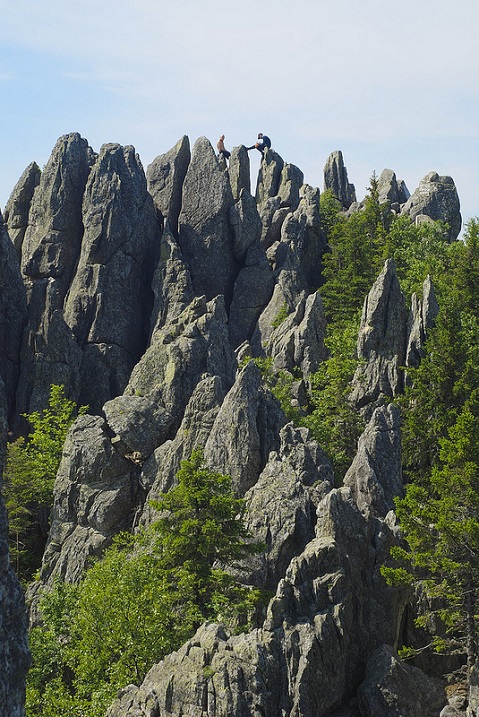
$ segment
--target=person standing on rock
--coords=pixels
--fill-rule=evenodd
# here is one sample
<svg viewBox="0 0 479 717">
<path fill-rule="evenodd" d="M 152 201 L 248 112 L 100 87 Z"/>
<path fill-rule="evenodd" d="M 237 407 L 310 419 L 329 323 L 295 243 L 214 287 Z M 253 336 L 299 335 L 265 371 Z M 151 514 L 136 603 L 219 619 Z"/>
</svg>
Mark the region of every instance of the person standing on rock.
<svg viewBox="0 0 479 717">
<path fill-rule="evenodd" d="M 226 150 L 224 143 L 225 136 L 226 135 L 222 134 L 219 139 L 217 143 L 217 148 L 220 156 L 221 154 L 225 159 L 229 159 L 230 157 L 230 152 Z"/>
<path fill-rule="evenodd" d="M 248 151 L 255 148 L 259 150 L 263 156 L 265 148 L 271 148 L 271 142 L 270 138 L 262 133 L 258 133 L 258 141 L 252 146 L 247 148 Z"/>
</svg>

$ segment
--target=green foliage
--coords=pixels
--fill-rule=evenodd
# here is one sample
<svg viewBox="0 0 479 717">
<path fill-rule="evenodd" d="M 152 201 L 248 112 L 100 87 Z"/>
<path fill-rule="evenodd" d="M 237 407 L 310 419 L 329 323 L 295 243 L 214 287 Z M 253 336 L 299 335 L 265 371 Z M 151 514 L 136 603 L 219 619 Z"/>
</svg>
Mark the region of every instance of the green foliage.
<svg viewBox="0 0 479 717">
<path fill-rule="evenodd" d="M 376 177 L 373 175 L 363 209 L 346 218 L 342 216 L 330 230 L 328 241 L 331 251 L 323 257 L 323 269 L 324 283 L 320 290 L 328 321 L 337 324 L 344 322 L 348 323 L 361 307 L 368 292 L 382 267 L 386 234 L 389 222 L 388 207 L 379 203 Z"/>
<path fill-rule="evenodd" d="M 51 510 L 54 480 L 60 463 L 63 445 L 69 428 L 77 415 L 76 404 L 65 396 L 63 386 L 52 385 L 47 407 L 41 411 L 24 415 L 32 429 L 26 441 L 22 436 L 7 445 L 7 454 L 3 480 L 3 496 L 8 510 L 10 552 L 18 574 L 24 580 L 30 580 L 33 573 L 39 566 L 48 529 L 48 517 Z M 84 406 L 78 413 L 82 414 L 87 410 Z"/>
<path fill-rule="evenodd" d="M 405 474 L 409 479 L 405 497 L 397 502 L 397 511 L 407 548 L 395 548 L 392 552 L 396 565 L 382 568 L 386 579 L 393 584 L 408 584 L 424 596 L 417 622 L 433 635 L 432 646 L 437 651 L 450 651 L 459 647 L 467 652 L 469 667 L 478 657 L 477 593 L 479 585 L 479 326 L 476 282 L 479 275 L 478 222 L 473 220 L 467 227 L 464 241 L 442 247 L 433 260 L 439 269 L 437 285 L 440 298 L 440 311 L 434 328 L 429 331 L 425 355 L 418 369 L 409 371 L 410 385 L 399 402 L 403 417 L 403 450 Z"/>
<path fill-rule="evenodd" d="M 363 422 L 360 416 L 352 407 L 349 400 L 352 378 L 358 365 L 355 355 L 355 348 L 358 330 L 358 323 L 357 319 L 340 326 L 331 332 L 326 341 L 330 354 L 329 359 L 321 364 L 317 372 L 311 378 L 312 388 L 311 401 L 314 409 L 304 420 L 304 424 L 309 428 L 313 436 L 323 448 L 330 459 L 334 470 L 336 484 L 340 486 L 345 473 L 351 463 L 355 453 L 358 438 L 363 428 Z"/>
<path fill-rule="evenodd" d="M 297 379 L 290 372 L 283 370 L 273 372 L 273 359 L 270 357 L 265 358 L 257 357 L 253 359 L 260 370 L 265 384 L 280 403 L 281 408 L 288 420 L 298 425 L 302 425 L 306 407 L 299 407 L 293 400 L 293 385 Z"/>
<path fill-rule="evenodd" d="M 28 717 L 53 717 L 56 711 L 86 717 L 101 717 L 120 686 L 133 682 L 139 685 L 149 668 L 183 643 L 205 619 L 219 620 L 235 629 L 249 628 L 265 598 L 259 591 L 239 584 L 223 567 L 240 564 L 245 557 L 260 550 L 262 546 L 252 543 L 244 524 L 244 502 L 233 495 L 229 476 L 209 471 L 204 467 L 202 451 L 197 450 L 181 464 L 177 486 L 153 504 L 161 512 L 157 521 L 134 537 L 126 534 L 119 536 L 102 558 L 89 569 L 82 583 L 75 587 L 58 584 L 42 601 L 43 626 L 33 629 L 31 640 L 33 663 L 28 686 Z"/>
<path fill-rule="evenodd" d="M 287 306 L 286 302 L 285 302 L 280 309 L 276 317 L 275 318 L 272 323 L 272 328 L 274 329 L 280 326 L 285 320 L 289 314 L 288 306 Z"/>
<path fill-rule="evenodd" d="M 396 501 L 397 514 L 409 549 L 395 548 L 391 556 L 398 562 L 398 566 L 383 568 L 383 573 L 390 584 L 409 584 L 421 590 L 426 597 L 417 623 L 435 632 L 433 643 L 436 650 L 446 651 L 462 644 L 468 653 L 469 665 L 473 665 L 478 656 L 477 641 L 478 624 L 477 603 L 479 584 L 479 426 L 478 415 L 464 407 L 458 414 L 446 437 L 439 440 L 440 446 L 439 465 L 433 467 L 428 478 L 421 483 L 409 483 L 405 497 Z"/>
<path fill-rule="evenodd" d="M 341 202 L 334 196 L 331 189 L 327 189 L 320 194 L 320 214 L 321 226 L 325 233 L 327 238 L 329 237 L 333 228 L 339 220 L 339 214 L 342 210 Z"/>
</svg>

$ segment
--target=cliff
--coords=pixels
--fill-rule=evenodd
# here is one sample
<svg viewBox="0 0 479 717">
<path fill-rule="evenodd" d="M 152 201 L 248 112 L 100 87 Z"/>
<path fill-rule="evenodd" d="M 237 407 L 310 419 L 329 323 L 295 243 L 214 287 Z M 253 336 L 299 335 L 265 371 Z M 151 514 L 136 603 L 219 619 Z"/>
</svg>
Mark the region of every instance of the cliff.
<svg viewBox="0 0 479 717">
<path fill-rule="evenodd" d="M 304 183 L 301 171 L 270 149 L 262 160 L 255 196 L 250 193 L 249 157 L 244 147 L 234 149 L 227 169 L 203 136 L 191 150 L 187 136 L 149 166 L 146 174 L 133 148 L 107 143 L 97 155 L 76 132 L 59 139 L 43 172 L 30 164 L 12 193 L 1 226 L 3 289 L 1 300 L 2 353 L 0 365 L 3 433 L 22 430 L 22 414 L 44 407 L 51 384 L 63 384 L 69 397 L 90 408 L 70 429 L 56 481 L 50 531 L 39 580 L 30 591 L 35 598 L 59 577 L 68 582 L 80 580 L 91 557 L 100 555 L 116 533 L 151 521 L 150 499 L 173 485 L 180 461 L 201 445 L 209 468 L 231 475 L 236 493 L 246 499 L 249 529 L 269 547 L 249 563 L 243 580 L 273 592 L 263 626 L 249 633 L 231 637 L 221 625 L 204 625 L 185 646 L 151 669 L 142 685 L 126 686 L 108 713 L 112 717 L 196 714 L 214 717 L 356 715 L 359 703 L 363 715 L 437 715 L 446 701 L 440 685 L 415 668 L 405 669 L 399 688 L 392 679 L 406 604 L 404 593 L 385 584 L 378 569 L 399 537 L 394 514 L 394 497 L 403 493 L 398 410 L 386 402 L 405 385 L 404 367 L 419 363 L 426 331 L 434 319 L 434 293 L 430 284 L 408 317 L 393 260 L 388 260 L 365 300 L 358 344 L 361 368 L 353 383 L 351 402 L 366 420 L 355 458 L 341 487 L 335 487 L 329 460 L 307 430 L 291 424 L 249 357 L 271 357 L 274 370 L 294 373 L 299 391 L 328 355 L 324 343 L 326 321 L 321 299 L 322 259 L 329 246 L 320 219 L 319 190 Z M 28 660 L 21 591 L 9 567 L 2 533 L 0 661 L 5 663 L 0 684 L 0 715 L 21 715 L 22 683 Z M 429 173 L 412 197 L 389 169 L 381 175 L 380 191 L 395 212 L 447 221 L 452 241 L 460 230 L 459 204 L 452 179 Z M 333 153 L 325 169 L 325 182 L 348 212 L 361 210 L 340 153 Z M 397 695 L 384 707 L 374 690 Z"/>
</svg>

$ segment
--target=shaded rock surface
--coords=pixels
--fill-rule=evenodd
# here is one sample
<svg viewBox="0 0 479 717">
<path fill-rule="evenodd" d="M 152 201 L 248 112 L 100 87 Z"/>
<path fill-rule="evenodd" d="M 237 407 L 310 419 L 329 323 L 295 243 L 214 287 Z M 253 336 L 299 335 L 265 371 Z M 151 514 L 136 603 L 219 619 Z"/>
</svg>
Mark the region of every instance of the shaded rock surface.
<svg viewBox="0 0 479 717">
<path fill-rule="evenodd" d="M 40 184 L 41 171 L 36 162 L 31 162 L 23 173 L 14 188 L 5 208 L 5 221 L 9 235 L 20 257 L 21 255 L 22 245 L 26 230 L 28 226 L 30 209 L 35 189 Z"/>
<path fill-rule="evenodd" d="M 0 717 L 23 717 L 24 711 L 26 673 L 30 664 L 30 657 L 27 638 L 27 616 L 23 592 L 9 559 L 8 548 L 7 517 L 3 499 L 0 493 Z M 7 429 L 7 410 L 3 380 L 0 377 L 0 465 L 4 466 L 5 454 L 5 444 Z M 2 486 L 2 474 L 0 470 L 0 489 Z"/>
<path fill-rule="evenodd" d="M 446 702 L 444 686 L 439 680 L 428 677 L 418 669 L 402 662 L 390 647 L 386 645 L 380 647 L 371 656 L 368 662 L 365 679 L 358 690 L 359 702 L 362 712 L 370 717 L 394 717 L 401 715 L 412 717 L 438 717 L 439 713 Z"/>
</svg>

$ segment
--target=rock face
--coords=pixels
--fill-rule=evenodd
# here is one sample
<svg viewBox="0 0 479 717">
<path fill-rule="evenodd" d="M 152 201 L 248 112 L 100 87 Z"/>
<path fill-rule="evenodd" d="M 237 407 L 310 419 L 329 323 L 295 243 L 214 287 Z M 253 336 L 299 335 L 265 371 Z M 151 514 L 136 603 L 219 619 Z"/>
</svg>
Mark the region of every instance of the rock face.
<svg viewBox="0 0 479 717">
<path fill-rule="evenodd" d="M 255 363 L 259 357 L 292 377 L 299 406 L 311 377 L 328 356 L 325 344 L 326 323 L 320 294 L 323 252 L 328 249 L 320 218 L 319 190 L 304 183 L 303 172 L 270 149 L 264 152 L 254 198 L 250 192 L 249 159 L 245 146 L 234 147 L 228 164 L 219 161 L 207 138 L 198 139 L 191 153 L 187 136 L 151 163 L 146 175 L 133 148 L 108 143 L 96 154 L 76 132 L 59 139 L 43 172 L 30 164 L 12 193 L 6 212 L 7 228 L 0 220 L 0 429 L 21 430 L 21 413 L 44 407 L 52 383 L 63 384 L 69 397 L 90 407 L 71 427 L 55 483 L 51 527 L 39 579 L 29 591 L 34 603 L 57 577 L 72 583 L 80 580 L 91 558 L 100 556 L 118 531 L 149 524 L 156 518 L 150 500 L 173 487 L 181 461 L 201 446 L 207 468 L 229 474 L 237 494 L 245 499 L 248 529 L 265 548 L 233 571 L 246 584 L 269 590 L 271 597 L 263 623 L 246 634 L 232 636 L 220 625 L 203 625 L 189 642 L 152 669 L 141 686 L 126 686 L 110 710 L 110 717 L 205 715 L 220 717 L 357 715 L 357 701 L 365 714 L 419 714 L 410 697 L 421 690 L 435 692 L 430 705 L 416 698 L 426 714 L 442 706 L 442 692 L 423 675 L 403 667 L 395 655 L 407 596 L 385 584 L 379 570 L 399 536 L 394 514 L 394 497 L 402 494 L 399 415 L 387 401 L 403 389 L 405 368 L 418 365 L 438 309 L 431 281 L 425 281 L 422 298 L 414 297 L 409 320 L 393 262 L 389 260 L 365 300 L 357 351 L 363 365 L 356 375 L 350 399 L 367 423 L 342 487 L 335 487 L 330 462 L 307 429 L 290 424 Z M 28 660 L 22 594 L 8 564 L 4 519 L 0 526 L 0 715 L 22 717 L 23 683 Z M 340 152 L 334 152 L 325 167 L 325 183 L 347 208 L 356 200 Z M 413 214 L 418 203 L 388 169 L 380 177 L 380 194 L 395 210 Z M 430 176 L 425 192 L 443 219 L 454 215 L 450 182 Z"/>
<path fill-rule="evenodd" d="M 148 189 L 161 216 L 167 221 L 174 235 L 178 237 L 178 219 L 181 208 L 183 183 L 191 157 L 190 146 L 188 137 L 183 136 L 170 151 L 157 157 L 147 168 L 147 175 Z"/>
<path fill-rule="evenodd" d="M 19 266 L 15 256 L 15 251 L 5 228 L 2 215 L 0 213 L 0 279 L 2 290 L 0 294 L 0 378 L 2 382 L 2 393 L 6 398 L 7 419 L 12 417 L 15 401 L 15 391 L 20 371 L 20 352 L 23 332 L 27 321 L 27 305 L 25 292 Z"/>
<path fill-rule="evenodd" d="M 460 233 L 462 223 L 459 200 L 454 182 L 450 176 L 440 176 L 435 172 L 430 172 L 421 181 L 418 187 L 409 198 L 400 211 L 420 222 L 423 216 L 428 217 L 433 220 L 441 220 L 449 225 L 448 237 L 450 241 L 454 241 Z"/>
<path fill-rule="evenodd" d="M 409 199 L 410 195 L 405 184 L 402 180 L 397 180 L 396 175 L 392 170 L 384 169 L 379 178 L 378 183 L 378 197 L 381 204 L 388 202 L 391 209 L 397 213 L 400 211 L 400 207 Z"/>
<path fill-rule="evenodd" d="M 396 593 L 382 583 L 378 572 L 381 559 L 394 537 L 395 529 L 391 512 L 385 515 L 369 487 L 361 482 L 361 469 L 358 465 L 350 479 L 351 486 L 362 486 L 363 510 L 359 507 L 350 488 L 331 490 L 327 472 L 322 474 L 326 482 L 317 484 L 316 499 L 311 492 L 308 499 L 317 504 L 315 533 L 306 545 L 308 529 L 303 517 L 303 549 L 289 564 L 269 606 L 263 628 L 231 638 L 219 625 L 204 625 L 184 647 L 152 668 L 140 687 L 129 686 L 122 691 L 108 713 L 110 717 L 192 713 L 244 717 L 259 714 L 283 714 L 322 717 L 348 700 L 361 680 L 368 657 L 384 642 L 395 643 L 401 604 Z M 376 442 L 376 427 L 390 410 L 384 407 L 377 410 L 374 420 L 366 430 L 365 443 L 377 442 L 378 451 L 375 469 L 378 482 L 382 484 L 390 468 L 396 476 L 400 473 L 397 451 L 389 451 L 394 441 Z M 290 536 L 295 517 L 287 508 L 292 495 L 282 482 L 281 492 L 271 503 L 267 520 L 271 529 L 277 519 Z M 309 449 L 288 455 L 297 467 L 316 466 L 316 471 L 304 473 L 321 477 L 321 457 Z M 251 499 L 259 498 L 262 489 L 260 480 Z M 366 592 L 362 585 L 366 576 L 371 581 Z M 384 430 L 394 432 L 394 418 Z M 276 542 L 270 548 L 275 552 L 282 544 Z"/>
<path fill-rule="evenodd" d="M 359 703 L 363 713 L 371 717 L 386 717 L 400 715 L 408 715 L 408 717 L 438 717 L 439 713 L 446 702 L 443 684 L 437 680 L 428 677 L 418 669 L 402 663 L 392 649 L 387 646 L 382 646 L 371 656 L 366 669 L 366 677 L 358 691 Z"/>
<path fill-rule="evenodd" d="M 344 164 L 342 151 L 334 151 L 329 156 L 324 168 L 324 190 L 331 190 L 332 194 L 339 200 L 345 209 L 349 208 L 352 203 L 356 201 L 356 196 L 354 184 L 349 183 L 348 178 L 347 170 Z"/>
<path fill-rule="evenodd" d="M 7 517 L 3 500 L 0 493 L 0 717 L 24 717 L 25 680 L 30 661 L 27 637 L 27 619 L 23 591 L 10 564 L 8 552 Z M 5 443 L 7 428 L 7 411 L 3 381 L 0 377 L 0 460 L 3 467 L 5 459 Z M 0 471 L 0 489 L 2 485 L 2 477 Z"/>
<path fill-rule="evenodd" d="M 7 204 L 5 208 L 5 221 L 9 235 L 19 255 L 21 255 L 22 245 L 26 230 L 29 223 L 29 214 L 34 192 L 40 181 L 41 173 L 40 169 L 36 163 L 32 162 L 26 169 L 15 186 Z"/>
<path fill-rule="evenodd" d="M 234 281 L 238 271 L 233 252 L 233 238 L 229 220 L 229 212 L 234 202 L 232 191 L 227 175 L 221 168 L 211 145 L 205 137 L 197 140 L 193 149 L 192 158 L 186 174 L 183 186 L 183 199 L 179 222 L 179 243 L 183 256 L 189 267 L 194 290 L 197 295 L 205 295 L 208 300 L 222 293 L 228 307 L 231 300 Z"/>
<path fill-rule="evenodd" d="M 377 279 L 364 303 L 362 314 L 357 347 L 358 356 L 364 363 L 358 370 L 353 381 L 353 390 L 351 399 L 358 408 L 365 408 L 367 416 L 371 414 L 372 407 L 381 402 L 381 396 L 395 396 L 403 389 L 403 374 L 401 368 L 404 364 L 406 344 L 406 314 L 405 303 L 397 277 L 394 263 L 391 259 L 386 261 L 383 271 Z"/>
</svg>

